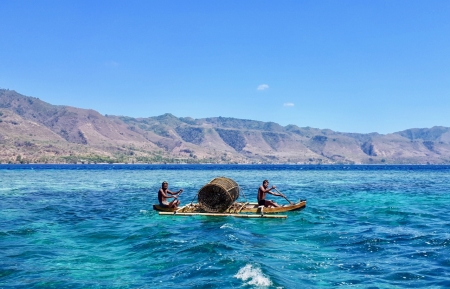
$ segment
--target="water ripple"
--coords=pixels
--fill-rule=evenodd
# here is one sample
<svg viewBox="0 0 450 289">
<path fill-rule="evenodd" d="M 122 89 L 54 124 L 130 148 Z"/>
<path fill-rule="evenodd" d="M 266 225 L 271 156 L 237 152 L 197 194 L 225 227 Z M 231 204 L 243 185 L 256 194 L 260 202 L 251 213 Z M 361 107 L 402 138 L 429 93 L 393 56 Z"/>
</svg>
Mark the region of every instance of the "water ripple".
<svg viewBox="0 0 450 289">
<path fill-rule="evenodd" d="M 327 287 L 384 288 L 450 288 L 450 214 L 448 205 L 450 201 L 450 167 L 358 166 L 313 167 L 307 166 L 77 166 L 47 166 L 37 167 L 0 165 L 0 248 L 0 287 L 29 288 L 55 287 L 80 288 L 317 288 Z M 304 211 L 290 213 L 287 220 L 279 220 L 160 216 L 150 208 L 156 200 L 156 192 L 162 180 L 168 180 L 174 189 L 184 186 L 183 203 L 190 202 L 201 185 L 219 175 L 225 175 L 234 179 L 241 185 L 250 201 L 254 201 L 260 181 L 267 178 L 291 199 L 308 198 L 308 205 Z"/>
</svg>

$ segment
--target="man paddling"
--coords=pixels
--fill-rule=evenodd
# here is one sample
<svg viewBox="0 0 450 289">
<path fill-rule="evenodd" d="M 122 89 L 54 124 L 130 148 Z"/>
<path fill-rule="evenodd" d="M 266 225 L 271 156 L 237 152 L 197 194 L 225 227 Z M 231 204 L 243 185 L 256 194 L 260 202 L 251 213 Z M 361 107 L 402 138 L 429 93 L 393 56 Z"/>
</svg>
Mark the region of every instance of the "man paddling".
<svg viewBox="0 0 450 289">
<path fill-rule="evenodd" d="M 269 184 L 269 180 L 264 180 L 262 184 L 259 188 L 257 197 L 259 206 L 272 207 L 280 207 L 280 205 L 276 203 L 271 200 L 266 200 L 266 195 L 267 193 L 275 196 L 281 196 L 281 194 L 271 192 L 272 189 L 276 189 L 276 186 L 272 186 L 271 188 L 268 188 Z"/>
<path fill-rule="evenodd" d="M 168 182 L 164 181 L 161 188 L 159 189 L 158 194 L 158 198 L 160 206 L 166 208 L 177 208 L 180 203 L 178 199 L 179 193 L 180 195 L 182 191 L 183 193 L 183 189 L 181 189 L 177 192 L 171 192 L 168 188 Z M 170 198 L 174 198 L 174 200 L 170 202 L 166 200 Z"/>
</svg>

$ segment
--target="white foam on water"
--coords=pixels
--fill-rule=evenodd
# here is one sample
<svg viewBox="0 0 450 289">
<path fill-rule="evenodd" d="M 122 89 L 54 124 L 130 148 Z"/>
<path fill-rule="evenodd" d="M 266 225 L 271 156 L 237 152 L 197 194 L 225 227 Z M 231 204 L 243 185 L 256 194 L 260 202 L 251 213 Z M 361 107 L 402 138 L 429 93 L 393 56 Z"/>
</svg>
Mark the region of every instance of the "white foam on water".
<svg viewBox="0 0 450 289">
<path fill-rule="evenodd" d="M 238 240 L 238 238 L 232 234 L 230 234 L 226 236 L 231 240 L 235 240 L 234 241 Z"/>
<path fill-rule="evenodd" d="M 252 285 L 253 285 L 261 287 L 267 287 L 272 285 L 272 281 L 263 274 L 260 268 L 256 268 L 251 265 L 252 264 L 247 264 L 247 265 L 240 269 L 236 275 L 234 275 L 234 277 L 242 280 L 247 283 L 245 284 Z"/>
<path fill-rule="evenodd" d="M 233 228 L 233 225 L 228 223 L 225 224 L 219 227 L 222 229 L 229 228 Z"/>
<path fill-rule="evenodd" d="M 189 241 L 183 240 L 173 240 L 174 243 L 186 243 Z"/>
</svg>

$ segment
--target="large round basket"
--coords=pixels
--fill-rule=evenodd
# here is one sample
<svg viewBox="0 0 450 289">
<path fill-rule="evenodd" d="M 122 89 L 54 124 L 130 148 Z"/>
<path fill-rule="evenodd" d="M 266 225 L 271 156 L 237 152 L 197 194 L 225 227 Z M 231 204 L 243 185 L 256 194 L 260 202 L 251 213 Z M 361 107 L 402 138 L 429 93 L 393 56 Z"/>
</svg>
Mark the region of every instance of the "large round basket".
<svg viewBox="0 0 450 289">
<path fill-rule="evenodd" d="M 198 193 L 198 202 L 200 206 L 204 211 L 214 213 L 223 212 L 231 206 L 239 197 L 240 189 L 238 185 L 234 180 L 224 177 L 217 177 L 201 188 Z"/>
</svg>

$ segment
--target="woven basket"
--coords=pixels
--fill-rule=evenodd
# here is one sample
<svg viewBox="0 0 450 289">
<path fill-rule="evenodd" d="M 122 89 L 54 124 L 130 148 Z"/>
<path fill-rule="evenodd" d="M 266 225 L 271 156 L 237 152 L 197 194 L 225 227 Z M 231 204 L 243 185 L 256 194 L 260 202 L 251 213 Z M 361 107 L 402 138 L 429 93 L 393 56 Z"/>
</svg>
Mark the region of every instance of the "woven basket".
<svg viewBox="0 0 450 289">
<path fill-rule="evenodd" d="M 198 193 L 198 202 L 200 206 L 204 211 L 213 213 L 220 212 L 224 212 L 228 208 L 238 199 L 240 191 L 239 185 L 233 180 L 225 177 L 217 177 L 201 188 Z"/>
</svg>

